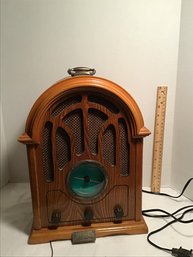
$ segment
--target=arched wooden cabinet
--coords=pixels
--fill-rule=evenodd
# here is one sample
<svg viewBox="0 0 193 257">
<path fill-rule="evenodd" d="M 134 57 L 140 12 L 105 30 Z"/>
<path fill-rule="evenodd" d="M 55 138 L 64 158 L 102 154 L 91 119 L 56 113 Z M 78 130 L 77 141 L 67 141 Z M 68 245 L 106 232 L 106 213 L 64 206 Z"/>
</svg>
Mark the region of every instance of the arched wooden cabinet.
<svg viewBox="0 0 193 257">
<path fill-rule="evenodd" d="M 84 74 L 77 75 L 76 71 L 73 77 L 68 77 L 52 86 L 41 95 L 35 103 L 30 112 L 26 124 L 25 133 L 19 137 L 19 141 L 27 146 L 28 159 L 34 220 L 31 234 L 29 238 L 29 243 L 42 243 L 52 240 L 71 239 L 75 232 L 94 231 L 96 237 L 119 234 L 134 234 L 147 232 L 147 227 L 141 214 L 142 194 L 142 158 L 143 138 L 151 133 L 145 128 L 141 112 L 133 98 L 122 88 L 113 82 L 106 79 Z"/>
</svg>

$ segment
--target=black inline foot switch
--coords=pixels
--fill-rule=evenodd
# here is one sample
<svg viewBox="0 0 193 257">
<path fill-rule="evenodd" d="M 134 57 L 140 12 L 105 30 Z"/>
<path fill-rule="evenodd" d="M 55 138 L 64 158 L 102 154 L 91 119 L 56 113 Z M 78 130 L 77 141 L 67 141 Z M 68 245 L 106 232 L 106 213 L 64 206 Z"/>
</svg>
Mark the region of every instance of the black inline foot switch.
<svg viewBox="0 0 193 257">
<path fill-rule="evenodd" d="M 175 248 L 172 248 L 172 255 L 178 257 L 193 257 L 193 253 L 192 250 L 188 250 L 181 247 L 179 249 Z"/>
</svg>

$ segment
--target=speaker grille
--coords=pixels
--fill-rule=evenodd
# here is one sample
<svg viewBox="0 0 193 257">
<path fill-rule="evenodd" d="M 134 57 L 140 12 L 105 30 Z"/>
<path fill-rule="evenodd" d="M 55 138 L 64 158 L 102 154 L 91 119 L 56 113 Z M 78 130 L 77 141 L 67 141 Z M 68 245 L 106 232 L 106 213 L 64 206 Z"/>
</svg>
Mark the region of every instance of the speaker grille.
<svg viewBox="0 0 193 257">
<path fill-rule="evenodd" d="M 98 136 L 101 128 L 104 122 L 108 119 L 107 115 L 100 111 L 95 109 L 89 109 L 88 114 L 88 129 L 89 141 L 89 145 L 91 153 L 96 154 L 98 153 Z"/>
<path fill-rule="evenodd" d="M 62 101 L 58 104 L 56 106 L 53 110 L 51 114 L 51 116 L 57 116 L 62 113 L 65 109 L 77 103 L 81 102 L 82 98 L 81 96 L 73 96 L 75 97 L 71 97 L 63 101 Z"/>
<path fill-rule="evenodd" d="M 48 182 L 50 182 L 54 180 L 54 169 L 53 165 L 52 148 L 51 136 L 52 132 L 52 123 L 50 122 L 46 122 L 45 126 L 43 130 L 43 142 L 42 146 L 43 162 L 43 168 L 45 180 Z"/>
<path fill-rule="evenodd" d="M 74 137 L 75 143 L 75 148 L 76 154 L 80 154 L 83 153 L 84 149 L 84 136 L 83 121 L 83 117 L 82 110 L 78 109 L 77 110 L 70 112 L 63 120 L 66 125 L 70 128 Z"/>
<path fill-rule="evenodd" d="M 124 119 L 120 119 L 119 122 L 120 140 L 120 170 L 121 176 L 128 176 L 129 174 L 129 157 L 130 147 L 128 141 L 128 136 L 127 127 Z"/>
<path fill-rule="evenodd" d="M 56 132 L 56 153 L 58 164 L 58 169 L 61 170 L 63 169 L 65 165 L 69 162 L 71 158 L 70 147 L 70 140 L 68 135 L 65 131 L 65 130 L 60 127 L 59 126 Z"/>
<path fill-rule="evenodd" d="M 128 127 L 124 116 L 115 105 L 115 103 L 98 93 L 95 95 L 82 93 L 82 95 L 74 95 L 66 100 L 64 99 L 58 102 L 55 106 L 50 109 L 48 115 L 51 114 L 50 120 L 47 121 L 43 129 L 42 141 L 43 173 L 46 181 L 49 182 L 54 180 L 54 170 L 55 168 L 62 172 L 66 164 L 75 165 L 77 161 L 82 160 L 82 156 L 84 153 L 84 158 L 96 158 L 96 159 L 112 166 L 116 166 L 119 171 L 121 176 L 129 176 L 130 162 L 130 143 Z M 67 113 L 65 117 L 61 116 L 57 117 L 59 115 L 66 109 L 64 108 L 68 108 Z M 101 136 L 101 147 L 99 150 L 99 134 Z M 87 145 L 87 139 L 88 141 L 88 148 Z"/>
<path fill-rule="evenodd" d="M 116 161 L 116 133 L 115 129 L 113 125 L 110 125 L 105 131 L 103 137 L 103 158 L 107 161 L 112 165 L 115 165 Z"/>
<path fill-rule="evenodd" d="M 99 96 L 89 95 L 88 97 L 88 101 L 91 102 L 101 105 L 107 108 L 110 112 L 114 113 L 118 113 L 119 111 L 119 109 L 111 102 L 107 100 L 108 99 L 101 96 Z"/>
</svg>

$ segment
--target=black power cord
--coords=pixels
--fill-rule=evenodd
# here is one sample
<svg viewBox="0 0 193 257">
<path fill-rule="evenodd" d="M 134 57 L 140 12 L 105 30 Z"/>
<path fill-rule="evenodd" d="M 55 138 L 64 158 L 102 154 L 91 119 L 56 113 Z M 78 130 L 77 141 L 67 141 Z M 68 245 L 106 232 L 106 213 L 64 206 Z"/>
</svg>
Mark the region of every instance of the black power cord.
<svg viewBox="0 0 193 257">
<path fill-rule="evenodd" d="M 172 213 L 167 212 L 167 211 L 160 209 L 152 209 L 144 210 L 143 209 L 142 214 L 147 217 L 160 218 L 164 218 L 171 217 L 173 220 L 169 222 L 165 225 L 161 227 L 160 228 L 150 232 L 147 237 L 148 242 L 155 247 L 159 249 L 164 251 L 169 252 L 173 255 L 179 257 L 193 257 L 193 254 L 192 249 L 190 250 L 185 249 L 181 247 L 179 249 L 175 248 L 170 249 L 168 248 L 162 247 L 153 242 L 150 238 L 152 235 L 157 233 L 176 222 L 185 223 L 189 223 L 193 222 L 193 219 L 185 220 L 183 219 L 186 214 L 192 212 L 193 212 L 193 205 L 189 205 L 181 208 Z M 142 192 L 156 195 L 165 196 L 172 198 L 177 198 L 181 197 L 190 183 L 193 179 L 193 178 L 190 178 L 186 183 L 182 190 L 182 191 L 178 196 L 174 196 L 169 194 L 163 193 L 155 193 L 150 191 L 142 190 Z M 182 212 L 180 217 L 177 218 L 176 215 L 180 213 L 181 212 Z M 155 214 L 155 212 L 161 213 L 163 214 Z"/>
<path fill-rule="evenodd" d="M 189 185 L 193 179 L 193 178 L 190 178 L 186 183 L 183 188 L 180 194 L 176 196 L 171 195 L 166 193 L 154 192 L 149 191 L 145 190 L 142 190 L 142 192 L 155 195 L 165 196 L 176 199 L 182 196 L 184 193 L 186 189 Z"/>
<path fill-rule="evenodd" d="M 51 257 L 53 257 L 53 250 L 52 241 L 48 242 L 50 243 Z"/>
</svg>

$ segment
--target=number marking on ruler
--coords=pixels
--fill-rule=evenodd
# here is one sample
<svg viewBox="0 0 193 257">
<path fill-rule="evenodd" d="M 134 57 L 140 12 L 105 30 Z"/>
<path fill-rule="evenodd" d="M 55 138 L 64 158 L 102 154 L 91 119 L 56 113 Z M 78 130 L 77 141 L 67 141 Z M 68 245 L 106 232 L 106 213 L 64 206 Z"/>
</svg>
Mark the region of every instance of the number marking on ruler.
<svg viewBox="0 0 193 257">
<path fill-rule="evenodd" d="M 161 178 L 163 151 L 164 131 L 165 123 L 166 107 L 167 91 L 167 86 L 159 86 L 157 89 L 157 97 L 156 108 L 155 119 L 154 136 L 153 149 L 152 170 L 152 176 L 151 191 L 154 192 L 160 192 Z"/>
</svg>

